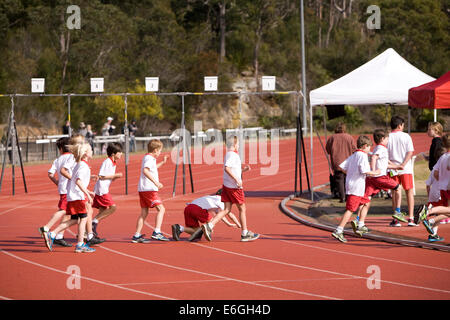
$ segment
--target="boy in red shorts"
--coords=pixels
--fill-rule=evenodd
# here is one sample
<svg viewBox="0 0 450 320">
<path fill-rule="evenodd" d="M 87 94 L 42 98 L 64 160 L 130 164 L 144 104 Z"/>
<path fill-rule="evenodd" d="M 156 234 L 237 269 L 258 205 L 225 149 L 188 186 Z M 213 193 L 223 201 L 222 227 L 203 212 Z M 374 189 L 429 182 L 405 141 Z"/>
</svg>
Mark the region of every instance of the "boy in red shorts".
<svg viewBox="0 0 450 320">
<path fill-rule="evenodd" d="M 360 209 L 360 218 L 357 223 L 354 219 L 351 223 L 354 232 L 360 236 L 369 231 L 365 225 L 365 217 L 366 217 L 370 207 L 370 203 L 372 195 L 376 194 L 382 190 L 392 190 L 396 191 L 400 185 L 397 181 L 390 177 L 387 173 L 387 169 L 403 170 L 402 167 L 389 161 L 388 156 L 387 144 L 389 138 L 384 129 L 376 129 L 373 134 L 373 138 L 376 145 L 372 153 L 370 164 L 372 171 L 380 170 L 380 173 L 374 176 L 366 178 L 366 182 L 365 193 L 362 202 L 363 204 Z"/>
<path fill-rule="evenodd" d="M 372 144 L 372 143 L 369 137 L 361 135 L 357 140 L 357 150 L 348 158 L 344 162 L 340 164 L 341 169 L 346 173 L 346 210 L 338 226 L 332 236 L 344 243 L 347 241 L 343 234 L 344 227 L 351 217 L 352 215 L 359 207 L 363 202 L 365 191 L 365 186 L 366 176 L 373 176 L 379 174 L 380 170 L 371 171 L 368 159 L 368 153 Z"/>
<path fill-rule="evenodd" d="M 161 141 L 157 139 L 149 141 L 148 146 L 148 152 L 144 157 L 142 161 L 140 179 L 139 178 L 138 189 L 141 209 L 141 213 L 138 218 L 136 228 L 136 232 L 132 239 L 132 243 L 146 243 L 150 241 L 144 238 L 144 235 L 139 232 L 141 232 L 146 218 L 149 212 L 149 208 L 156 208 L 157 212 L 155 219 L 155 229 L 151 237 L 156 240 L 164 241 L 168 241 L 170 240 L 162 235 L 161 228 L 165 211 L 162 201 L 158 194 L 158 190 L 164 186 L 159 182 L 158 169 L 159 167 L 167 162 L 168 156 L 164 156 L 164 160 L 157 164 L 156 159 L 161 153 L 163 145 Z"/>
<path fill-rule="evenodd" d="M 99 222 L 116 211 L 116 206 L 109 192 L 109 188 L 112 181 L 122 177 L 122 173 L 116 173 L 116 164 L 122 155 L 122 147 L 120 143 L 113 143 L 108 145 L 107 150 L 108 158 L 104 160 L 100 168 L 98 178 L 99 178 L 94 187 L 94 191 L 95 195 L 93 201 L 92 207 L 98 209 L 98 213 L 92 221 L 92 229 L 95 236 L 98 237 L 97 228 Z"/>
<path fill-rule="evenodd" d="M 221 189 L 214 195 L 209 195 L 198 198 L 187 204 L 186 208 L 184 210 L 185 226 L 183 226 L 178 224 L 172 225 L 172 233 L 174 241 L 179 241 L 181 232 L 185 232 L 191 235 L 189 241 L 199 240 L 203 234 L 202 229 L 200 225 L 208 222 L 217 214 L 224 210 L 224 204 L 221 200 L 221 194 L 222 190 Z M 225 216 L 221 219 L 227 226 L 240 228 L 241 226 L 239 220 L 230 211 L 228 215 L 234 222 L 234 224 L 229 222 Z"/>
<path fill-rule="evenodd" d="M 239 211 L 240 216 L 239 217 L 242 228 L 241 241 L 244 242 L 252 241 L 258 239 L 260 235 L 253 232 L 247 229 L 245 198 L 243 189 L 242 178 L 242 173 L 251 169 L 248 165 L 244 166 L 242 164 L 238 153 L 239 147 L 237 136 L 233 136 L 228 138 L 226 143 L 227 149 L 224 164 L 223 183 L 221 199 L 225 204 L 225 210 L 216 215 L 210 222 L 202 225 L 202 229 L 206 239 L 211 242 L 211 234 L 215 224 L 223 218 L 227 214 L 231 212 L 232 205 L 235 204 Z"/>
<path fill-rule="evenodd" d="M 392 116 L 390 125 L 392 130 L 389 136 L 388 149 L 389 159 L 392 163 L 400 165 L 404 169 L 399 171 L 391 171 L 391 176 L 400 183 L 405 191 L 407 200 L 409 217 L 408 220 L 406 219 L 401 211 L 401 199 L 402 193 L 399 187 L 392 195 L 392 205 L 395 212 L 392 217 L 395 218 L 391 221 L 390 226 L 399 227 L 402 225 L 398 221 L 407 222 L 409 227 L 418 226 L 414 222 L 414 201 L 413 168 L 412 158 L 414 150 L 413 142 L 409 134 L 403 132 L 404 126 L 404 119 L 398 116 Z"/>
</svg>

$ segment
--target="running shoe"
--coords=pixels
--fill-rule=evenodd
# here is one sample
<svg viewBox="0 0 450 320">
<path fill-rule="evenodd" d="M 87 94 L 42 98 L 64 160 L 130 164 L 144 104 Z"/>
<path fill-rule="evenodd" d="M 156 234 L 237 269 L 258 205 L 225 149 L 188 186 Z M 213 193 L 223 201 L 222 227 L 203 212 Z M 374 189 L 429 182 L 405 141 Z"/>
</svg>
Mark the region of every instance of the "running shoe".
<svg viewBox="0 0 450 320">
<path fill-rule="evenodd" d="M 50 230 L 45 230 L 47 229 L 43 226 L 44 227 L 41 227 L 38 229 L 41 236 L 42 237 L 44 237 L 44 233 L 48 232 Z"/>
<path fill-rule="evenodd" d="M 203 231 L 203 233 L 205 237 L 208 241 L 211 241 L 212 228 L 207 224 L 203 224 L 201 227 Z"/>
<path fill-rule="evenodd" d="M 399 223 L 396 219 L 394 219 L 390 222 L 389 226 L 392 227 L 401 227 L 400 221 Z"/>
<path fill-rule="evenodd" d="M 132 242 L 135 243 L 148 243 L 151 241 L 148 239 L 144 238 L 145 234 L 143 234 L 138 237 L 134 236 L 132 238 Z"/>
<path fill-rule="evenodd" d="M 151 238 L 156 240 L 163 241 L 171 241 L 168 238 L 164 237 L 164 236 L 161 232 L 157 233 L 154 231 L 152 234 Z"/>
<path fill-rule="evenodd" d="M 351 226 L 353 230 L 353 231 L 355 234 L 358 228 L 358 222 L 357 220 L 353 220 L 352 222 L 351 220 Z"/>
<path fill-rule="evenodd" d="M 96 223 L 92 222 L 92 231 L 95 237 L 98 237 L 97 229 L 98 223 Z"/>
<path fill-rule="evenodd" d="M 84 243 L 82 245 L 78 245 L 77 243 L 75 250 L 76 253 L 88 253 L 95 252 L 96 250 L 96 249 L 89 247 L 90 246 Z"/>
<path fill-rule="evenodd" d="M 417 224 L 421 224 L 419 223 L 426 219 L 428 212 L 428 207 L 425 205 L 420 205 L 417 210 L 414 211 L 414 223 Z"/>
<path fill-rule="evenodd" d="M 346 243 L 347 241 L 348 240 L 344 237 L 343 233 L 340 233 L 334 232 L 333 231 L 332 236 L 341 242 Z"/>
<path fill-rule="evenodd" d="M 172 234 L 173 238 L 175 241 L 179 241 L 180 239 L 181 229 L 180 231 L 180 226 L 179 224 L 175 224 L 171 226 L 172 228 Z"/>
<path fill-rule="evenodd" d="M 433 235 L 434 231 L 433 233 L 433 224 L 432 224 L 427 220 L 423 220 L 422 222 L 425 227 L 427 231 L 430 235 Z"/>
<path fill-rule="evenodd" d="M 406 218 L 404 217 L 406 214 L 402 212 L 395 212 L 392 216 L 393 218 L 402 222 L 408 222 Z"/>
<path fill-rule="evenodd" d="M 241 235 L 241 242 L 246 242 L 253 241 L 259 238 L 261 236 L 258 234 L 256 234 L 251 231 L 247 231 L 247 234 L 244 236 Z"/>
<path fill-rule="evenodd" d="M 416 227 L 419 225 L 417 224 L 412 220 L 414 219 L 408 219 L 408 225 L 406 226 L 411 227 Z"/>
<path fill-rule="evenodd" d="M 94 236 L 94 237 L 87 241 L 86 244 L 89 246 L 91 246 L 102 243 L 105 241 L 106 241 L 106 239 L 97 237 L 98 236 Z"/>
<path fill-rule="evenodd" d="M 357 234 L 361 237 L 364 236 L 362 235 L 369 232 L 369 229 L 365 226 L 361 226 L 363 227 L 358 227 L 356 231 L 354 232 Z"/>
<path fill-rule="evenodd" d="M 188 240 L 192 242 L 193 241 L 200 240 L 203 235 L 203 231 L 202 228 L 198 228 L 189 238 Z"/>
<path fill-rule="evenodd" d="M 55 238 L 51 236 L 51 233 L 49 232 L 44 232 L 43 237 L 44 235 L 45 244 L 49 251 L 52 251 L 53 241 L 54 243 Z"/>
<path fill-rule="evenodd" d="M 60 239 L 55 239 L 53 243 L 53 244 L 58 245 L 64 247 L 72 247 L 72 244 L 67 242 L 64 238 Z"/>
<path fill-rule="evenodd" d="M 445 239 L 437 235 L 429 235 L 428 240 L 430 242 L 435 242 L 442 241 Z"/>
</svg>

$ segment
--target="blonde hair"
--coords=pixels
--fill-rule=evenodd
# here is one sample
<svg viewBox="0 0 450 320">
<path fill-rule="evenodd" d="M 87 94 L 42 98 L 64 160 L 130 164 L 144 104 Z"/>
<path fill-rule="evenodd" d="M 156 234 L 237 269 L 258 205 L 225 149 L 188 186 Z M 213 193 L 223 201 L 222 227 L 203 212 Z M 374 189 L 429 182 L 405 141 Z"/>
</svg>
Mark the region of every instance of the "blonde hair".
<svg viewBox="0 0 450 320">
<path fill-rule="evenodd" d="M 79 144 L 87 142 L 86 141 L 84 136 L 80 134 L 76 134 L 72 135 L 69 141 L 69 144 L 72 145 Z"/>
<path fill-rule="evenodd" d="M 428 128 L 430 128 L 434 130 L 438 136 L 442 136 L 443 132 L 443 126 L 438 122 L 429 122 L 428 124 Z"/>
<path fill-rule="evenodd" d="M 68 145 L 68 148 L 70 152 L 74 155 L 76 161 L 79 162 L 83 159 L 91 148 L 90 144 L 85 142 L 81 143 Z"/>
<path fill-rule="evenodd" d="M 148 147 L 148 152 L 151 153 L 158 149 L 162 149 L 163 145 L 163 143 L 158 139 L 154 139 L 156 140 L 151 140 L 148 144 L 147 149 Z"/>
</svg>

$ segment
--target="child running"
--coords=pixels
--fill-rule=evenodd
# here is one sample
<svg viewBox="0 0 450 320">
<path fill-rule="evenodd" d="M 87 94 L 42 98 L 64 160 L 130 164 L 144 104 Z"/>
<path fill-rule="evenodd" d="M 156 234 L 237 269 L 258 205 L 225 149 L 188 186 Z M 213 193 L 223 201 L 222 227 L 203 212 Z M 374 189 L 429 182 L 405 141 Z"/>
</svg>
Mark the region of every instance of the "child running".
<svg viewBox="0 0 450 320">
<path fill-rule="evenodd" d="M 371 177 L 370 176 L 366 177 L 365 186 L 365 193 L 362 201 L 363 205 L 361 208 L 358 222 L 352 220 L 351 224 L 354 232 L 360 236 L 369 231 L 365 225 L 365 218 L 370 208 L 371 197 L 382 190 L 391 190 L 396 191 L 400 185 L 397 181 L 391 178 L 387 173 L 387 169 L 391 169 L 400 170 L 404 168 L 389 161 L 387 146 L 389 138 L 384 129 L 376 129 L 373 134 L 373 138 L 376 145 L 372 153 L 370 164 L 370 167 L 372 171 L 380 170 L 380 173 Z"/>
<path fill-rule="evenodd" d="M 186 208 L 184 210 L 185 226 L 180 225 L 178 224 L 172 225 L 172 233 L 174 241 L 179 241 L 181 233 L 185 232 L 191 235 L 188 241 L 194 241 L 200 239 L 203 234 L 202 228 L 199 225 L 209 222 L 213 217 L 215 215 L 224 210 L 224 204 L 221 200 L 221 194 L 222 190 L 220 188 L 215 195 L 209 195 L 198 198 L 187 204 Z M 231 212 L 227 215 L 233 220 L 234 224 L 229 222 L 225 216 L 221 219 L 228 227 L 241 227 L 239 220 Z"/>
<path fill-rule="evenodd" d="M 449 205 L 450 193 L 450 134 L 446 134 L 442 137 L 443 147 L 448 151 L 441 156 L 433 168 L 433 175 L 437 183 L 437 187 L 440 191 L 440 205 L 434 206 L 431 204 L 420 206 L 414 214 L 415 222 L 420 223 L 421 221 L 430 235 L 428 239 L 430 242 L 443 241 L 444 239 L 437 235 L 438 228 L 438 224 L 444 220 L 450 217 L 450 209 Z M 428 216 L 436 216 L 429 219 Z"/>
<path fill-rule="evenodd" d="M 100 168 L 98 178 L 99 178 L 94 187 L 95 198 L 94 196 L 92 207 L 98 209 L 98 212 L 96 216 L 92 221 L 92 230 L 95 236 L 98 237 L 97 229 L 98 223 L 115 212 L 116 210 L 116 206 L 109 191 L 110 186 L 112 181 L 122 177 L 122 173 L 116 173 L 116 164 L 122 155 L 122 144 L 114 142 L 116 143 L 109 144 L 106 151 L 108 158 L 104 160 Z"/>
<path fill-rule="evenodd" d="M 68 175 L 66 171 L 60 171 L 66 165 L 72 169 L 75 164 L 75 159 L 68 149 L 69 139 L 67 136 L 56 140 L 56 145 L 60 153 L 60 157 L 56 158 L 48 172 L 48 176 L 52 182 L 57 185 L 59 194 L 58 211 L 54 213 L 52 217 L 47 224 L 39 228 L 39 232 L 43 238 L 45 233 L 47 233 L 54 224 L 58 221 L 64 222 L 70 220 L 70 216 L 66 215 L 67 203 L 67 184 L 72 175 Z M 56 235 L 54 242 L 56 244 L 65 247 L 70 247 L 73 245 L 65 241 L 64 236 L 64 230 Z"/>
<path fill-rule="evenodd" d="M 207 223 L 202 225 L 202 229 L 206 239 L 211 242 L 211 235 L 215 224 L 219 221 L 226 215 L 230 213 L 233 203 L 238 207 L 240 222 L 242 228 L 241 239 L 242 242 L 252 241 L 258 239 L 260 235 L 248 230 L 247 225 L 246 212 L 245 197 L 243 189 L 242 177 L 242 173 L 251 169 L 248 165 L 244 166 L 242 164 L 238 153 L 239 147 L 237 136 L 228 137 L 226 144 L 227 148 L 227 152 L 225 156 L 223 178 L 223 184 L 221 198 L 225 205 L 224 208 L 225 210 L 219 213 Z"/>
<path fill-rule="evenodd" d="M 84 243 L 84 235 L 86 230 L 86 226 L 89 207 L 85 204 L 87 203 L 92 204 L 92 196 L 95 194 L 87 189 L 91 178 L 91 171 L 87 161 L 92 157 L 92 151 L 91 146 L 87 143 L 80 143 L 82 144 L 69 145 L 69 149 L 74 155 L 76 162 L 71 179 L 68 184 L 67 201 L 67 214 L 69 214 L 71 218 L 70 220 L 63 222 L 56 228 L 52 232 L 44 233 L 45 243 L 48 249 L 52 252 L 52 248 L 56 234 L 64 230 L 77 223 L 78 223 L 78 242 L 75 249 L 75 252 L 80 253 L 84 252 L 88 253 L 96 251 L 94 249 L 89 247 L 88 243 Z"/>
<path fill-rule="evenodd" d="M 354 212 L 355 212 L 362 203 L 365 192 L 365 184 L 366 176 L 374 176 L 380 174 L 380 170 L 371 171 L 368 159 L 368 153 L 372 144 L 371 139 L 363 135 L 358 137 L 357 142 L 357 150 L 348 158 L 344 162 L 340 164 L 341 169 L 346 173 L 346 210 L 337 228 L 331 235 L 343 243 L 347 242 L 347 241 L 343 234 L 344 228 Z M 359 217 L 364 221 L 364 216 Z"/>
<path fill-rule="evenodd" d="M 145 235 L 141 233 L 145 220 L 149 212 L 149 208 L 156 208 L 157 212 L 155 219 L 155 228 L 151 237 L 156 240 L 164 241 L 168 241 L 170 240 L 162 235 L 161 228 L 165 211 L 162 201 L 158 194 L 159 189 L 163 188 L 163 184 L 159 182 L 158 168 L 167 162 L 168 156 L 164 156 L 164 160 L 157 164 L 156 160 L 161 153 L 163 145 L 161 141 L 157 139 L 150 141 L 147 146 L 148 152 L 142 160 L 141 171 L 138 188 L 141 210 L 140 216 L 138 217 L 135 234 L 132 238 L 132 243 L 148 243 L 149 239 L 144 238 Z"/>
</svg>

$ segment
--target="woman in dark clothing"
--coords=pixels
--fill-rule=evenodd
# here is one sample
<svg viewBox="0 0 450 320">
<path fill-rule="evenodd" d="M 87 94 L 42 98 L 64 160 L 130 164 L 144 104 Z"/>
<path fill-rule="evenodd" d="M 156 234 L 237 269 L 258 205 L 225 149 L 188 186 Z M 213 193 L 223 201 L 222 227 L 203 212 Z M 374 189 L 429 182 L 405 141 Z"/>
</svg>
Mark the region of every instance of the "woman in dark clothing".
<svg viewBox="0 0 450 320">
<path fill-rule="evenodd" d="M 442 125 L 438 122 L 430 122 L 428 125 L 428 130 L 427 132 L 428 136 L 433 138 L 432 142 L 430 147 L 428 156 L 425 154 L 423 154 L 424 158 L 429 161 L 429 167 L 430 171 L 432 170 L 437 161 L 436 152 L 438 150 L 442 147 L 442 141 L 441 137 L 443 133 L 443 129 Z"/>
</svg>

